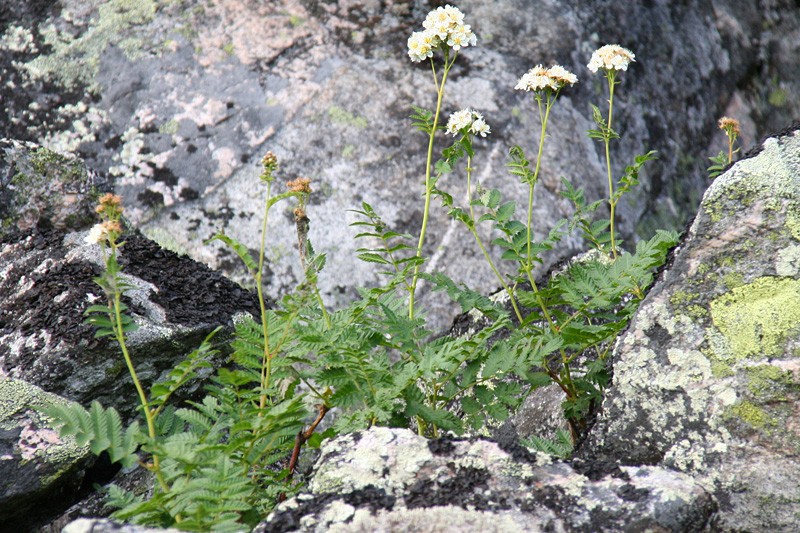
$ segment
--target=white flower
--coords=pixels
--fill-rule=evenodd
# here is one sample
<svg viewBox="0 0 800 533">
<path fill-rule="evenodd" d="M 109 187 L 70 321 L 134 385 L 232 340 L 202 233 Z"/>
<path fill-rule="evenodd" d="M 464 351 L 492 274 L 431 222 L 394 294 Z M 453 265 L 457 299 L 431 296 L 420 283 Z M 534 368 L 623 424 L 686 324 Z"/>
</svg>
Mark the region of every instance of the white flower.
<svg viewBox="0 0 800 533">
<path fill-rule="evenodd" d="M 408 52 L 409 56 L 413 62 L 419 62 L 433 55 L 433 46 L 432 46 L 435 36 L 426 31 L 421 32 L 414 32 L 408 40 Z"/>
<path fill-rule="evenodd" d="M 554 65 L 547 70 L 547 75 L 562 87 L 567 84 L 574 85 L 578 80 L 574 74 L 568 71 L 562 65 Z"/>
<path fill-rule="evenodd" d="M 443 44 L 456 50 L 472 45 L 477 45 L 477 38 L 471 30 L 471 26 L 463 23 L 464 17 L 463 13 L 455 7 L 448 5 L 436 9 L 430 12 L 423 23 L 424 31 L 414 33 L 408 41 L 409 55 L 413 61 L 418 62 L 432 55 L 433 51 Z M 421 35 L 425 35 L 428 39 L 423 39 Z"/>
<path fill-rule="evenodd" d="M 438 28 L 447 28 L 453 26 L 458 26 L 463 25 L 464 15 L 459 9 L 448 5 L 444 7 L 440 7 L 430 12 L 423 23 L 423 27 L 427 29 Z"/>
<path fill-rule="evenodd" d="M 448 134 L 456 135 L 467 128 L 470 133 L 484 137 L 490 133 L 490 127 L 485 121 L 481 113 L 466 107 L 465 109 L 452 113 L 448 121 L 446 129 Z"/>
<path fill-rule="evenodd" d="M 473 111 L 469 108 L 465 108 L 465 109 L 452 113 L 449 118 L 446 128 L 447 132 L 453 135 L 457 135 L 459 131 L 470 126 L 472 119 L 472 115 Z"/>
<path fill-rule="evenodd" d="M 458 51 L 461 47 L 465 47 L 469 45 L 468 36 L 469 26 L 461 26 L 448 34 L 447 45 Z"/>
<path fill-rule="evenodd" d="M 556 91 L 558 87 L 548 75 L 547 70 L 540 64 L 531 69 L 525 74 L 520 79 L 515 87 L 516 90 L 535 91 L 540 91 L 549 88 Z"/>
<path fill-rule="evenodd" d="M 490 133 L 490 128 L 483 118 L 476 118 L 473 122 L 469 130 L 474 134 L 479 135 L 483 137 Z"/>
<path fill-rule="evenodd" d="M 463 24 L 464 14 L 457 8 L 453 7 L 449 5 L 447 5 L 443 8 L 449 18 L 449 19 L 459 25 Z"/>
<path fill-rule="evenodd" d="M 108 236 L 108 231 L 106 225 L 103 223 L 98 223 L 92 227 L 88 235 L 84 240 L 89 244 L 98 244 L 101 242 L 106 240 Z"/>
<path fill-rule="evenodd" d="M 547 69 L 540 65 L 536 65 L 522 76 L 517 83 L 515 89 L 525 91 L 545 91 L 543 90 L 557 91 L 567 84 L 573 85 L 578 82 L 578 77 L 560 65 L 554 65 Z"/>
<path fill-rule="evenodd" d="M 572 85 L 578 81 L 576 76 L 568 71 L 560 65 L 555 65 L 546 70 L 541 64 L 528 71 L 518 82 L 514 89 L 529 91 L 542 91 L 546 90 L 557 91 L 567 84 Z"/>
<path fill-rule="evenodd" d="M 594 52 L 587 67 L 593 72 L 597 72 L 599 68 L 603 69 L 607 71 L 614 70 L 627 70 L 628 65 L 635 60 L 635 55 L 629 50 L 620 46 L 616 45 L 605 45 Z"/>
</svg>

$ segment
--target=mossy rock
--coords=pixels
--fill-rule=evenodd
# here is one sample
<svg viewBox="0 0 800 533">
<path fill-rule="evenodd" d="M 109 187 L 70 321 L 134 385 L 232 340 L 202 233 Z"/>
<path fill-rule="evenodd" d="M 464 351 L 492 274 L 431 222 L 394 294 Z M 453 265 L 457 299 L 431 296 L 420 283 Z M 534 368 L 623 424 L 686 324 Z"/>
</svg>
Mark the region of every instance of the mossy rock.
<svg viewBox="0 0 800 533">
<path fill-rule="evenodd" d="M 95 220 L 94 207 L 98 194 L 107 188 L 107 181 L 86 167 L 80 159 L 65 156 L 33 143 L 2 139 L 0 143 L 0 236 L 12 230 L 23 230 L 31 227 L 60 228 L 79 230 L 89 228 Z"/>
</svg>

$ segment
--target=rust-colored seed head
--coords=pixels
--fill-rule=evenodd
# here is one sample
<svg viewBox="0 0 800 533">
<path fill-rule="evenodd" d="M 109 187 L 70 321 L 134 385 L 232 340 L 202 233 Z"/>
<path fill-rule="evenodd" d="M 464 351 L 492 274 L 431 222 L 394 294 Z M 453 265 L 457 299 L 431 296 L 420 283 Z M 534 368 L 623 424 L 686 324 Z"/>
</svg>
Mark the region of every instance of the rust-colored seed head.
<svg viewBox="0 0 800 533">
<path fill-rule="evenodd" d="M 734 135 L 738 136 L 740 133 L 740 126 L 739 121 L 733 118 L 725 116 L 719 119 L 718 124 L 720 129 L 725 131 L 728 136 Z"/>
<path fill-rule="evenodd" d="M 102 204 L 113 204 L 114 195 L 111 193 L 107 193 L 100 197 L 99 202 Z"/>
<path fill-rule="evenodd" d="M 289 187 L 291 192 L 299 192 L 308 194 L 312 192 L 310 185 L 310 179 L 308 178 L 299 177 L 295 180 L 287 182 L 287 187 Z"/>
</svg>

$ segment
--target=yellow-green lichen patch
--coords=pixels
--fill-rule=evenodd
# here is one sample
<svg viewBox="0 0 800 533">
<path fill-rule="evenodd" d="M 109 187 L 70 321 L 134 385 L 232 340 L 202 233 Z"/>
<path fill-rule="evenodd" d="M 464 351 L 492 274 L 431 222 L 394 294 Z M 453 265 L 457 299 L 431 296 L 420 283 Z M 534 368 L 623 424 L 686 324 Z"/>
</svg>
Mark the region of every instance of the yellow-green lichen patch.
<svg viewBox="0 0 800 533">
<path fill-rule="evenodd" d="M 711 363 L 712 377 L 719 379 L 734 376 L 735 373 L 730 365 L 722 361 L 712 358 Z"/>
<path fill-rule="evenodd" d="M 726 287 L 730 290 L 743 286 L 744 282 L 742 274 L 738 272 L 732 272 L 724 276 L 723 280 Z"/>
<path fill-rule="evenodd" d="M 748 378 L 748 387 L 751 393 L 757 398 L 773 401 L 788 401 L 789 399 L 786 394 L 788 389 L 800 390 L 800 383 L 795 379 L 792 371 L 788 370 L 783 370 L 775 366 L 767 364 L 768 365 L 760 365 L 746 368 L 746 374 Z"/>
<path fill-rule="evenodd" d="M 44 416 L 34 411 L 33 407 L 57 403 L 64 405 L 68 403 L 65 399 L 25 382 L 10 378 L 0 378 L 0 429 L 10 429 L 23 427 L 19 442 L 14 444 L 14 454 L 20 456 L 24 461 L 36 457 L 55 466 L 60 466 L 66 471 L 75 462 L 89 454 L 89 445 L 78 446 L 74 437 L 69 436 L 58 439 L 56 431 L 48 429 Z M 51 477 L 58 477 L 63 470 L 57 470 Z M 42 481 L 47 484 L 48 479 Z"/>
<path fill-rule="evenodd" d="M 368 122 L 366 118 L 349 112 L 342 108 L 334 105 L 329 108 L 328 111 L 329 119 L 333 122 L 352 126 L 358 129 L 367 128 Z"/>
<path fill-rule="evenodd" d="M 145 236 L 157 243 L 162 248 L 173 252 L 184 257 L 188 255 L 188 251 L 185 246 L 181 243 L 168 231 L 159 227 L 149 227 L 142 230 Z"/>
<path fill-rule="evenodd" d="M 727 415 L 728 419 L 734 417 L 740 419 L 755 428 L 761 429 L 766 427 L 776 425 L 776 421 L 758 406 L 751 402 L 745 400 L 729 408 Z"/>
<path fill-rule="evenodd" d="M 178 121 L 171 119 L 159 126 L 158 130 L 160 134 L 165 134 L 172 135 L 178 132 L 179 126 Z"/>
<path fill-rule="evenodd" d="M 116 378 L 121 375 L 123 371 L 127 369 L 124 360 L 118 359 L 105 368 L 105 374 L 107 378 Z"/>
<path fill-rule="evenodd" d="M 749 358 L 761 358 L 782 355 L 785 350 L 784 342 L 788 335 L 800 327 L 800 280 L 765 277 L 756 279 L 753 283 L 736 288 L 711 302 L 710 309 L 713 323 L 727 341 L 734 360 Z"/>
<path fill-rule="evenodd" d="M 693 319 L 698 320 L 709 315 L 708 310 L 702 305 L 695 303 L 691 303 L 702 299 L 700 293 L 690 293 L 680 290 L 676 290 L 670 297 L 670 303 L 676 308 L 677 312 L 687 315 Z"/>
<path fill-rule="evenodd" d="M 787 93 L 785 89 L 779 88 L 774 88 L 770 93 L 768 97 L 768 103 L 775 107 L 782 107 L 785 103 L 787 99 Z"/>
<path fill-rule="evenodd" d="M 352 144 L 348 144 L 343 148 L 342 153 L 342 157 L 347 158 L 351 156 L 355 152 L 356 148 L 356 146 Z"/>
<path fill-rule="evenodd" d="M 11 182 L 15 204 L 20 212 L 31 210 L 37 214 L 54 210 L 58 213 L 68 214 L 74 204 L 74 195 L 71 191 L 80 190 L 88 184 L 89 176 L 84 165 L 79 160 L 65 157 L 46 148 L 41 147 L 29 151 L 15 162 L 17 173 L 12 177 Z M 86 218 L 91 219 L 91 213 L 87 213 Z"/>
<path fill-rule="evenodd" d="M 704 317 L 708 316 L 709 312 L 706 308 L 700 305 L 693 305 L 695 304 L 687 306 L 686 310 L 687 314 L 693 318 L 693 319 L 698 320 Z"/>
<path fill-rule="evenodd" d="M 791 234 L 796 240 L 800 240 L 800 212 L 796 203 L 792 203 L 789 207 L 786 217 L 785 224 Z"/>
<path fill-rule="evenodd" d="M 676 290 L 670 298 L 670 303 L 674 306 L 679 306 L 685 303 L 691 299 L 690 295 L 685 292 L 681 290 Z"/>
<path fill-rule="evenodd" d="M 131 26 L 145 24 L 153 19 L 157 6 L 156 0 L 122 0 L 96 1 L 92 2 L 97 6 L 97 17 L 92 20 L 86 30 L 76 39 L 71 33 L 59 30 L 53 25 L 39 29 L 45 41 L 53 50 L 52 54 L 42 55 L 23 65 L 28 74 L 34 78 L 45 78 L 54 80 L 67 88 L 74 88 L 78 82 L 93 87 L 97 73 L 100 56 L 109 44 L 119 44 L 130 59 L 134 59 L 141 55 L 144 42 L 124 36 L 125 31 Z"/>
</svg>

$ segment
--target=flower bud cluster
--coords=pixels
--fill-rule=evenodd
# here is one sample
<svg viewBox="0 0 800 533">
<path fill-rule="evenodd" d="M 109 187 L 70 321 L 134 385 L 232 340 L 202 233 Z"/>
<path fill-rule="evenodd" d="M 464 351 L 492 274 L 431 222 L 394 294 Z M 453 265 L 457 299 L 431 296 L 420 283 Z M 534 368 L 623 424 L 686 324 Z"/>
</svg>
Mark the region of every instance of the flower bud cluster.
<svg viewBox="0 0 800 533">
<path fill-rule="evenodd" d="M 459 133 L 469 133 L 479 135 L 483 137 L 490 133 L 490 127 L 485 121 L 481 113 L 466 107 L 465 109 L 452 113 L 449 118 L 446 128 L 447 132 L 455 136 Z"/>
<path fill-rule="evenodd" d="M 278 161 L 277 157 L 271 152 L 267 152 L 267 154 L 262 158 L 261 162 L 263 166 L 263 171 L 260 177 L 263 181 L 270 181 L 273 179 L 272 174 L 277 171 L 278 165 Z"/>
<path fill-rule="evenodd" d="M 464 14 L 458 9 L 447 4 L 430 12 L 423 23 L 424 31 L 414 32 L 408 40 L 408 54 L 413 62 L 419 62 L 432 56 L 434 51 L 438 49 L 451 48 L 457 51 L 470 45 L 475 46 L 478 41 L 470 26 L 464 23 Z"/>
</svg>

